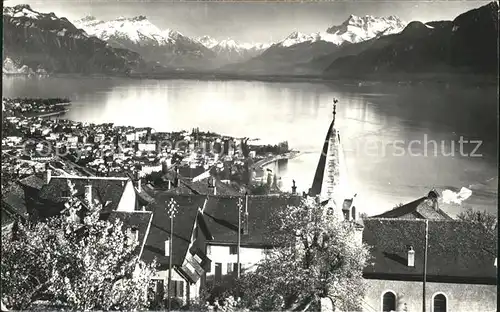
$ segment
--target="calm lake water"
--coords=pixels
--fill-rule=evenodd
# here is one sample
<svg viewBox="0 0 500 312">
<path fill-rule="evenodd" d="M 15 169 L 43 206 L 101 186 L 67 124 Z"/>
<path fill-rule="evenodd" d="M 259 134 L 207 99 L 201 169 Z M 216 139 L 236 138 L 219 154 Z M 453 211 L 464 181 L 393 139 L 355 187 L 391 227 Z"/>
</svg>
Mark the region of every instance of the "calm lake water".
<svg viewBox="0 0 500 312">
<path fill-rule="evenodd" d="M 425 195 L 432 187 L 455 190 L 466 187 L 473 191 L 473 195 L 461 205 L 442 205 L 443 209 L 453 216 L 467 205 L 497 213 L 497 127 L 498 113 L 497 90 L 496 86 L 470 87 L 435 84 L 412 86 L 400 86 L 386 83 L 367 86 L 344 83 L 276 83 L 249 81 L 142 80 L 98 78 L 53 78 L 43 79 L 3 78 L 3 97 L 68 97 L 74 102 L 66 118 L 97 123 L 112 122 L 118 125 L 149 126 L 159 131 L 188 130 L 194 127 L 234 136 L 258 138 L 274 141 L 288 140 L 290 147 L 305 153 L 290 162 L 280 171 L 285 189 L 290 188 L 292 179 L 296 179 L 299 192 L 310 188 L 321 148 L 332 114 L 332 98 L 339 98 L 336 125 L 340 130 L 350 181 L 364 205 L 363 210 L 370 214 L 376 214 Z M 478 143 L 459 143 L 460 137 L 464 141 L 481 141 L 479 148 L 474 151 Z"/>
</svg>

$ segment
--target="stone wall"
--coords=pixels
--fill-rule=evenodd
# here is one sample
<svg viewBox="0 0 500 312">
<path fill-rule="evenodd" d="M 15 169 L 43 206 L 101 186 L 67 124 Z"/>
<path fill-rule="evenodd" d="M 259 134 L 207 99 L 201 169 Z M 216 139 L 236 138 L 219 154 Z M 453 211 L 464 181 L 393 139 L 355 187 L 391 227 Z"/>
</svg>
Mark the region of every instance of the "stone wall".
<svg viewBox="0 0 500 312">
<path fill-rule="evenodd" d="M 496 285 L 479 285 L 463 284 L 441 283 L 426 283 L 426 311 L 432 312 L 432 300 L 434 295 L 438 293 L 444 294 L 447 299 L 447 311 L 459 312 L 461 311 L 466 312 L 479 311 L 484 312 L 497 310 L 497 289 Z M 367 279 L 368 290 L 364 299 L 363 311 L 382 311 L 382 296 L 387 291 L 391 291 L 395 293 L 396 297 L 396 310 L 401 311 L 418 312 L 422 311 L 423 295 L 423 286 L 422 282 L 397 281 L 383 280 Z"/>
</svg>

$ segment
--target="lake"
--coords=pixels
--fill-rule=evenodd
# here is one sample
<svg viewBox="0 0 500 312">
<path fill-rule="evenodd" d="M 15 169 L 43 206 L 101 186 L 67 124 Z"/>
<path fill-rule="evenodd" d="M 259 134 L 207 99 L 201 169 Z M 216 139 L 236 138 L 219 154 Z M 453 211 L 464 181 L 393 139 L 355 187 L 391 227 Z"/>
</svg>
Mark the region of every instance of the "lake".
<svg viewBox="0 0 500 312">
<path fill-rule="evenodd" d="M 287 140 L 291 148 L 304 152 L 301 156 L 288 162 L 280 174 L 285 189 L 290 189 L 292 178 L 297 181 L 298 192 L 306 191 L 310 187 L 325 135 L 332 116 L 332 98 L 338 98 L 336 125 L 340 131 L 350 182 L 357 192 L 364 211 L 372 215 L 426 195 L 431 188 L 457 190 L 465 186 L 474 192 L 462 205 L 441 205 L 444 210 L 453 216 L 465 206 L 470 206 L 497 214 L 497 140 L 498 103 L 496 86 L 457 86 L 442 84 L 407 86 L 390 83 L 380 83 L 360 86 L 356 83 L 336 82 L 307 83 L 302 82 L 216 81 L 179 80 L 140 80 L 112 78 L 77 78 L 73 77 L 37 79 L 17 77 L 7 78 L 3 77 L 3 97 L 68 97 L 74 102 L 65 118 L 96 123 L 112 122 L 117 125 L 148 126 L 160 131 L 189 130 L 195 127 L 232 136 L 258 138 L 275 142 Z"/>
</svg>

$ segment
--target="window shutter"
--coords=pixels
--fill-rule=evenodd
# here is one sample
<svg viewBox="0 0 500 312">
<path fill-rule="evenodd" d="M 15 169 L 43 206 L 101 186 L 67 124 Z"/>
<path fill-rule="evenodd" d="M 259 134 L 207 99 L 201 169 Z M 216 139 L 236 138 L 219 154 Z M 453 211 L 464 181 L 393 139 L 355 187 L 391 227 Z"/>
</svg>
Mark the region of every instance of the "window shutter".
<svg viewBox="0 0 500 312">
<path fill-rule="evenodd" d="M 169 292 L 169 297 L 174 297 L 175 295 L 175 293 L 176 281 L 171 280 L 170 288 L 168 294 Z M 167 288 L 168 286 L 168 281 L 167 283 Z"/>
<path fill-rule="evenodd" d="M 177 297 L 178 297 L 182 298 L 184 295 L 184 282 L 182 281 L 178 281 L 177 293 Z"/>
</svg>

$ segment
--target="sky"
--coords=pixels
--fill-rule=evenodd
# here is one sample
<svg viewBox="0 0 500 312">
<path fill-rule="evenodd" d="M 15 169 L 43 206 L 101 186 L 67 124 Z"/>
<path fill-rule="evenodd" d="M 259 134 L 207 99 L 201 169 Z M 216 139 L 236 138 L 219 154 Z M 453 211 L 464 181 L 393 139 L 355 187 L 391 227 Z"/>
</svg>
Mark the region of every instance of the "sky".
<svg viewBox="0 0 500 312">
<path fill-rule="evenodd" d="M 418 20 L 424 22 L 439 20 L 451 20 L 463 12 L 484 5 L 490 1 L 455 0 L 437 1 L 418 1 L 402 0 L 398 1 L 376 0 L 338 0 L 307 2 L 264 1 L 229 1 L 131 0 L 6 0 L 3 5 L 10 6 L 21 4 L 29 4 L 34 10 L 45 13 L 53 12 L 58 16 L 74 20 L 90 15 L 102 20 L 110 20 L 120 16 L 129 17 L 144 15 L 154 24 L 162 29 L 170 28 L 192 37 L 208 35 L 220 40 L 230 38 L 243 42 L 274 42 L 284 38 L 294 31 L 310 33 L 326 30 L 330 26 L 340 24 L 352 14 L 360 16 L 368 15 L 379 16 L 395 15 L 407 22 Z"/>
</svg>

